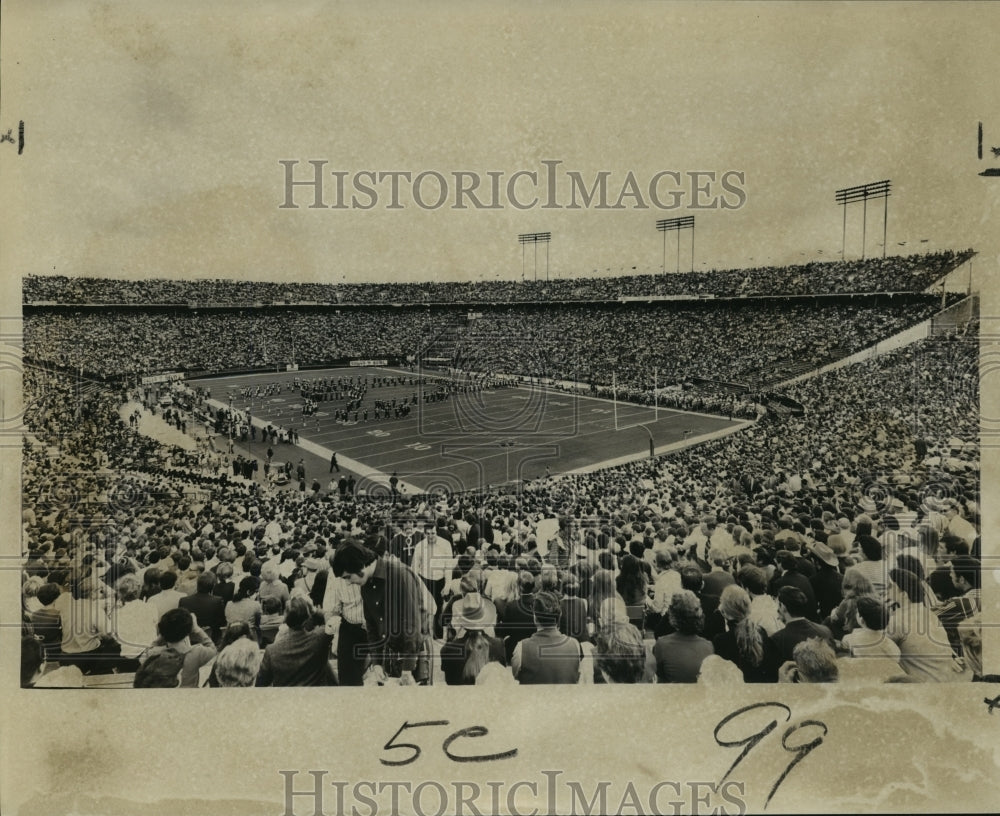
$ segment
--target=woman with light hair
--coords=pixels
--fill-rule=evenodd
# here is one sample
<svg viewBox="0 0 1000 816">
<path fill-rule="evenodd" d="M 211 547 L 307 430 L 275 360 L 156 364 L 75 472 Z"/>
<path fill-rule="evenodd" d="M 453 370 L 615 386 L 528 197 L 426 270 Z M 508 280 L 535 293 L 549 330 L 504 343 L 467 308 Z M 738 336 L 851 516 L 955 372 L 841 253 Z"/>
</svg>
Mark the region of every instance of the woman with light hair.
<svg viewBox="0 0 1000 816">
<path fill-rule="evenodd" d="M 240 637 L 222 650 L 216 659 L 214 666 L 214 674 L 220 687 L 249 687 L 254 686 L 260 669 L 263 655 L 257 643 L 245 637 Z"/>
<path fill-rule="evenodd" d="M 93 582 L 87 577 L 78 577 L 71 581 L 71 591 L 60 595 L 53 603 L 54 610 L 58 612 L 63 622 L 60 663 L 77 665 L 84 674 L 109 672 L 118 665 L 121 648 L 117 640 L 112 636 L 105 604 L 94 589 Z"/>
<path fill-rule="evenodd" d="M 152 643 L 157 636 L 158 619 L 156 606 L 144 602 L 141 598 L 143 583 L 135 574 L 126 574 L 118 579 L 115 585 L 118 603 L 111 611 L 111 632 L 121 647 L 121 657 L 127 661 L 134 661 L 133 666 L 123 665 L 122 669 L 135 671 L 138 667 L 138 658 Z"/>
<path fill-rule="evenodd" d="M 873 585 L 866 575 L 858 567 L 852 566 L 845 571 L 842 586 L 843 599 L 823 622 L 831 631 L 838 641 L 857 628 L 857 600 L 862 597 L 877 598 Z"/>
<path fill-rule="evenodd" d="M 655 679 L 653 671 L 647 671 L 647 654 L 642 635 L 636 627 L 626 621 L 616 621 L 598 634 L 594 647 L 595 682 L 601 682 L 610 684 L 651 682 Z"/>
<path fill-rule="evenodd" d="M 741 671 L 745 683 L 768 683 L 777 681 L 777 656 L 765 631 L 750 618 L 751 599 L 746 590 L 736 585 L 730 585 L 724 589 L 720 597 L 719 609 L 727 628 L 713 639 L 715 654 L 733 662 Z"/>
<path fill-rule="evenodd" d="M 22 586 L 22 598 L 24 611 L 30 614 L 36 612 L 42 608 L 42 604 L 37 597 L 38 590 L 45 584 L 45 580 L 41 577 L 36 575 L 32 575 L 25 580 Z"/>
<path fill-rule="evenodd" d="M 290 597 L 288 586 L 281 579 L 279 567 L 273 560 L 264 563 L 261 568 L 258 598 L 262 603 L 267 597 L 276 597 L 280 603 L 280 614 L 284 613 Z"/>
<path fill-rule="evenodd" d="M 602 613 L 604 602 L 609 599 L 619 598 L 617 591 L 614 572 L 601 569 L 594 573 L 591 583 L 590 605 L 589 613 L 596 630 L 600 625 L 600 617 Z"/>
</svg>

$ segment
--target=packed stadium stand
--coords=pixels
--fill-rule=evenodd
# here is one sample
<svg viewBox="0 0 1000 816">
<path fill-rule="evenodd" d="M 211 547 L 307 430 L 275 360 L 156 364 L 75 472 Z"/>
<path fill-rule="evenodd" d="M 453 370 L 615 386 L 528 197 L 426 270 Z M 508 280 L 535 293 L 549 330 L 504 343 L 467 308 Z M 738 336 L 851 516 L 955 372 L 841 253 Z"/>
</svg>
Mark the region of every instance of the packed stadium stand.
<svg viewBox="0 0 1000 816">
<path fill-rule="evenodd" d="M 493 303 L 563 301 L 605 301 L 628 297 L 736 297 L 796 294 L 805 295 L 887 292 L 922 292 L 973 256 L 972 249 L 877 259 L 817 262 L 787 267 L 766 267 L 677 274 L 563 279 L 545 282 L 529 281 L 315 284 L 217 280 L 121 280 L 60 276 L 27 276 L 23 283 L 23 303 L 164 305 L 187 304 L 242 306 L 305 303 L 387 304 L 398 303 Z"/>
<path fill-rule="evenodd" d="M 696 682 L 689 661 L 714 653 L 732 664 L 733 682 L 780 682 L 825 662 L 824 682 L 955 681 L 982 676 L 978 637 L 980 497 L 977 299 L 938 292 L 935 285 L 974 254 L 966 252 L 699 274 L 527 283 L 343 285 L 111 280 L 32 276 L 24 280 L 25 435 L 22 479 L 25 651 L 22 682 L 94 685 L 111 672 L 125 685 L 372 684 L 371 665 L 358 665 L 319 634 L 341 625 L 340 639 L 372 625 L 343 575 L 337 553 L 405 564 L 425 586 L 427 662 L 383 666 L 377 682 L 529 683 L 532 616 L 554 599 L 562 633 L 581 643 L 579 666 L 543 682 Z M 594 394 L 647 403 L 655 386 L 672 386 L 672 405 L 725 413 L 739 393 L 753 421 L 734 433 L 627 464 L 465 492 L 359 494 L 337 486 L 281 488 L 196 437 L 206 411 L 220 423 L 232 418 L 197 389 L 159 424 L 141 377 L 326 365 L 355 358 L 419 361 L 423 357 L 447 360 L 451 369 L 578 383 Z M 289 638 L 325 644 L 329 672 L 287 670 Z M 178 613 L 157 630 L 172 609 L 190 609 L 186 641 L 195 654 L 162 675 Z M 417 555 L 421 535 L 451 547 L 446 570 Z M 476 627 L 471 602 L 487 610 L 490 626 Z M 265 455 L 239 450 L 243 465 Z"/>
</svg>

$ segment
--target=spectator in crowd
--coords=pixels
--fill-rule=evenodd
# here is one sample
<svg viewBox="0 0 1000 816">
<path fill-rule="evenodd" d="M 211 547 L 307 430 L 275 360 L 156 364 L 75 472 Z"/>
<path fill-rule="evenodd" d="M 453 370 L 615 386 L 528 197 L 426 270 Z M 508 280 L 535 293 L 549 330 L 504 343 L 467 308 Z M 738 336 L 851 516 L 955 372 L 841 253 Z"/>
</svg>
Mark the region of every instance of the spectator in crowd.
<svg viewBox="0 0 1000 816">
<path fill-rule="evenodd" d="M 757 566 L 750 564 L 741 568 L 738 574 L 738 581 L 747 591 L 751 600 L 749 616 L 750 620 L 762 627 L 769 637 L 783 626 L 776 598 L 767 593 L 767 578 L 764 570 Z"/>
<path fill-rule="evenodd" d="M 889 618 L 888 611 L 883 601 L 871 595 L 858 597 L 855 604 L 857 627 L 843 638 L 843 645 L 849 656 L 847 665 L 852 669 L 850 673 L 861 678 L 880 682 L 900 674 L 902 670 L 900 663 L 900 649 L 892 639 L 887 636 L 885 631 Z"/>
<path fill-rule="evenodd" d="M 337 632 L 336 645 L 338 683 L 343 686 L 361 686 L 367 661 L 365 647 L 367 636 L 365 629 L 364 609 L 359 587 L 344 578 L 331 575 L 327 581 L 322 607 Z M 332 565 L 335 554 L 331 554 L 330 561 Z"/>
<path fill-rule="evenodd" d="M 792 659 L 783 663 L 779 670 L 779 683 L 825 683 L 838 682 L 840 677 L 838 661 L 831 645 L 822 638 L 809 638 L 796 644 L 793 653 Z"/>
<path fill-rule="evenodd" d="M 265 598 L 274 597 L 278 599 L 280 606 L 280 611 L 284 613 L 290 597 L 289 587 L 281 580 L 278 565 L 273 559 L 264 563 L 261 568 L 260 575 L 260 582 L 258 590 L 258 599 L 262 602 Z"/>
<path fill-rule="evenodd" d="M 663 624 L 667 621 L 667 612 L 670 601 L 675 593 L 682 589 L 680 574 L 675 568 L 676 564 L 676 551 L 671 547 L 656 550 L 654 562 L 654 578 L 651 592 L 646 604 L 646 622 L 647 628 L 653 631 L 655 638 L 667 633 Z"/>
<path fill-rule="evenodd" d="M 580 678 L 580 668 L 583 655 L 581 644 L 575 639 L 559 633 L 559 621 L 561 613 L 560 599 L 557 594 L 549 591 L 540 591 L 534 596 L 532 608 L 536 631 L 533 635 L 520 641 L 515 648 L 511 660 L 512 674 L 520 684 L 576 684 Z"/>
<path fill-rule="evenodd" d="M 197 626 L 192 614 L 187 609 L 175 608 L 162 615 L 158 625 L 158 636 L 141 659 L 142 665 L 136 674 L 136 687 L 148 682 L 152 685 L 158 685 L 165 680 L 165 687 L 197 688 L 200 684 L 200 670 L 215 658 L 217 652 L 211 638 Z"/>
<path fill-rule="evenodd" d="M 54 604 L 61 594 L 61 590 L 58 584 L 49 582 L 42 585 L 37 592 L 37 598 L 41 606 L 33 613 L 29 614 L 29 620 L 33 629 L 32 635 L 39 637 L 45 651 L 46 659 L 57 657 L 63 637 L 62 633 L 61 616 Z M 153 626 L 155 633 L 155 620 Z"/>
<path fill-rule="evenodd" d="M 889 572 L 888 596 L 890 605 L 890 616 L 885 632 L 900 648 L 900 664 L 904 672 L 913 680 L 924 682 L 950 682 L 965 679 L 962 667 L 956 664 L 947 634 L 936 614 L 926 604 L 922 584 L 917 576 L 905 570 L 894 569 Z"/>
<path fill-rule="evenodd" d="M 580 583 L 575 574 L 566 572 L 563 577 L 561 588 L 562 593 L 561 606 L 560 630 L 563 634 L 576 639 L 582 643 L 589 642 L 588 619 L 588 606 L 587 601 L 579 596 Z"/>
<path fill-rule="evenodd" d="M 982 612 L 981 589 L 981 564 L 979 560 L 970 556 L 961 555 L 952 558 L 950 565 L 950 576 L 952 583 L 961 593 L 934 608 L 938 618 L 947 633 L 954 650 L 958 655 L 962 655 L 962 646 L 958 631 L 960 623 L 978 615 Z"/>
<path fill-rule="evenodd" d="M 777 557 L 779 570 L 771 585 L 771 594 L 780 598 L 780 590 L 785 587 L 795 588 L 805 596 L 805 604 L 802 614 L 810 620 L 818 620 L 818 606 L 815 591 L 809 577 L 801 571 L 802 565 L 796 552 L 785 549 L 778 552 Z"/>
<path fill-rule="evenodd" d="M 699 672 L 697 682 L 700 685 L 716 689 L 732 691 L 734 687 L 742 685 L 744 681 L 742 673 L 734 663 L 718 655 L 710 654 L 702 661 Z"/>
<path fill-rule="evenodd" d="M 143 573 L 143 585 L 140 594 L 140 598 L 144 601 L 148 601 L 160 592 L 160 579 L 162 572 L 157 566 L 149 566 Z M 158 608 L 156 613 L 159 614 Z"/>
<path fill-rule="evenodd" d="M 429 641 L 433 628 L 434 601 L 415 572 L 397 560 L 381 557 L 357 542 L 349 541 L 338 547 L 331 562 L 334 574 L 359 587 L 366 624 L 369 660 L 364 679 L 367 683 L 384 684 L 389 677 L 398 678 L 403 684 L 426 683 L 430 682 Z"/>
<path fill-rule="evenodd" d="M 261 649 L 273 643 L 281 630 L 284 623 L 284 616 L 280 599 L 275 595 L 271 595 L 260 601 L 261 613 L 258 624 L 258 637 Z"/>
<path fill-rule="evenodd" d="M 217 566 L 215 573 L 217 579 L 212 594 L 221 599 L 224 605 L 232 601 L 236 591 L 236 587 L 232 580 L 234 570 L 232 564 L 227 562 L 220 562 Z"/>
<path fill-rule="evenodd" d="M 118 604 L 112 611 L 111 626 L 113 635 L 119 644 L 122 661 L 119 665 L 119 670 L 133 672 L 138 668 L 140 655 L 156 640 L 158 620 L 155 607 L 140 600 L 142 584 L 139 578 L 133 574 L 125 574 L 116 581 Z"/>
<path fill-rule="evenodd" d="M 461 633 L 458 637 L 445 643 L 440 650 L 441 667 L 448 685 L 474 685 L 481 670 L 490 662 L 506 665 L 506 656 L 503 642 L 490 634 L 497 622 L 496 607 L 478 592 L 468 592 L 458 599 L 452 610 L 452 628 Z"/>
<path fill-rule="evenodd" d="M 862 571 L 853 566 L 846 569 L 842 585 L 843 600 L 822 623 L 829 628 L 837 640 L 841 640 L 857 626 L 856 613 L 857 600 L 862 597 L 872 597 L 882 600 L 875 592 L 871 583 Z"/>
<path fill-rule="evenodd" d="M 778 593 L 778 605 L 784 626 L 770 638 L 776 650 L 778 659 L 781 664 L 793 659 L 793 652 L 796 645 L 810 638 L 819 638 L 833 646 L 833 635 L 827 627 L 807 619 L 806 615 L 813 607 L 803 591 L 791 585 L 781 587 Z"/>
<path fill-rule="evenodd" d="M 206 631 L 216 644 L 220 642 L 223 630 L 226 625 L 225 605 L 222 599 L 214 595 L 213 591 L 216 583 L 216 577 L 214 573 L 207 571 L 199 575 L 196 582 L 196 590 L 195 594 L 182 598 L 178 604 L 180 608 L 186 609 L 194 615 L 199 626 Z"/>
<path fill-rule="evenodd" d="M 622 683 L 629 684 L 655 681 L 655 670 L 651 671 L 647 668 L 647 654 L 642 635 L 636 627 L 628 623 L 616 622 L 610 627 L 601 631 L 597 636 L 594 649 L 594 661 L 597 674 L 604 683 L 618 684 Z"/>
<path fill-rule="evenodd" d="M 22 585 L 22 610 L 29 615 L 37 611 L 41 608 L 42 604 L 37 597 L 37 592 L 45 582 L 41 576 L 35 575 L 31 575 L 26 579 Z"/>
<path fill-rule="evenodd" d="M 256 636 L 248 623 L 238 622 L 227 627 L 218 646 L 218 650 L 220 653 L 232 644 L 242 639 L 248 641 L 254 645 L 261 657 L 263 653 Z M 219 687 L 220 683 L 216 671 L 217 661 L 212 666 L 208 681 L 209 687 Z"/>
<path fill-rule="evenodd" d="M 813 545 L 810 552 L 816 567 L 816 572 L 810 579 L 818 605 L 818 611 L 820 619 L 826 618 L 842 601 L 842 588 L 843 578 L 839 569 L 840 563 L 839 559 L 832 549 L 824 542 L 817 541 Z"/>
<path fill-rule="evenodd" d="M 719 600 L 724 589 L 734 583 L 735 579 L 729 571 L 729 555 L 725 548 L 715 544 L 708 553 L 708 562 L 710 566 L 710 571 L 704 575 L 701 597 L 706 616 L 710 615 L 718 608 Z"/>
<path fill-rule="evenodd" d="M 883 548 L 881 542 L 870 535 L 859 535 L 856 540 L 857 544 L 860 548 L 864 558 L 855 566 L 868 580 L 877 596 L 885 599 L 888 585 L 888 566 L 883 557 Z"/>
<path fill-rule="evenodd" d="M 328 625 L 322 612 L 315 610 L 310 599 L 303 597 L 296 597 L 289 602 L 285 620 L 287 630 L 265 649 L 256 682 L 256 686 L 318 686 L 337 685 L 330 662 L 330 652 L 335 633 L 332 625 Z"/>
<path fill-rule="evenodd" d="M 429 524 L 425 526 L 424 536 L 414 547 L 412 565 L 417 574 L 421 578 L 434 599 L 435 607 L 433 629 L 435 638 L 443 637 L 443 625 L 441 615 L 443 604 L 443 591 L 453 558 L 452 545 L 448 538 L 441 535 L 442 528 Z"/>
<path fill-rule="evenodd" d="M 723 590 L 720 599 L 720 611 L 726 622 L 726 631 L 716 636 L 712 642 L 715 654 L 731 661 L 739 667 L 746 683 L 767 683 L 776 681 L 778 664 L 773 644 L 763 627 L 751 620 L 751 600 L 749 594 L 742 587 L 731 585 Z"/>
<path fill-rule="evenodd" d="M 108 673 L 117 665 L 122 646 L 113 636 L 105 610 L 104 600 L 90 577 L 82 577 L 72 582 L 70 592 L 64 592 L 55 600 L 52 606 L 59 613 L 63 638 L 59 660 L 62 665 L 77 665 L 84 674 Z"/>
<path fill-rule="evenodd" d="M 213 668 L 220 687 L 251 687 L 255 685 L 261 667 L 263 655 L 256 643 L 246 638 L 240 638 L 224 648 L 218 655 Z"/>
<path fill-rule="evenodd" d="M 262 608 L 257 596 L 259 583 L 257 578 L 251 575 L 245 575 L 241 581 L 232 601 L 226 604 L 224 613 L 227 625 L 241 622 L 249 624 L 256 638 L 258 636 L 262 612 Z"/>
<path fill-rule="evenodd" d="M 178 607 L 180 600 L 186 596 L 175 588 L 177 581 L 177 573 L 170 570 L 160 572 L 160 591 L 149 599 L 148 603 L 152 604 L 156 609 L 158 617 L 162 617 L 166 612 Z"/>
<path fill-rule="evenodd" d="M 532 635 L 536 629 L 533 610 L 534 606 L 535 579 L 531 573 L 525 570 L 520 572 L 518 576 L 518 595 L 517 599 L 506 604 L 504 614 L 496 628 L 496 635 L 504 640 L 508 665 L 510 663 L 514 650 L 520 641 Z"/>
<path fill-rule="evenodd" d="M 697 681 L 700 666 L 705 657 L 714 653 L 712 643 L 699 635 L 704 629 L 704 614 L 701 603 L 695 594 L 689 590 L 683 590 L 672 598 L 667 614 L 674 632 L 657 639 L 653 651 L 656 661 L 658 681 L 664 683 L 693 683 Z"/>
<path fill-rule="evenodd" d="M 629 613 L 629 622 L 642 631 L 644 624 L 645 603 L 647 599 L 648 580 L 641 566 L 642 562 L 635 556 L 627 552 L 621 558 L 619 574 L 615 577 L 615 585 L 618 596 L 624 601 Z"/>
</svg>

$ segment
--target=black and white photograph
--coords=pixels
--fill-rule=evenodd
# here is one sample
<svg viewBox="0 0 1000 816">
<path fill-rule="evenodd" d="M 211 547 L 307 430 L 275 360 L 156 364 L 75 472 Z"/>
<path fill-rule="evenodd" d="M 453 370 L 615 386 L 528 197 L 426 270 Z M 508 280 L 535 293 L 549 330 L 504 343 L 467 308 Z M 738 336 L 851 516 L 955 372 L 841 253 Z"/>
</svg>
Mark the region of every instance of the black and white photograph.
<svg viewBox="0 0 1000 816">
<path fill-rule="evenodd" d="M 658 3 L 24 2 L 0 5 L 0 188 L 6 204 L 0 242 L 0 486 L 4 505 L 0 807 L 11 814 L 533 815 L 992 811 L 999 795 L 1000 658 L 996 482 L 1000 251 L 1000 7 L 976 3 Z"/>
</svg>

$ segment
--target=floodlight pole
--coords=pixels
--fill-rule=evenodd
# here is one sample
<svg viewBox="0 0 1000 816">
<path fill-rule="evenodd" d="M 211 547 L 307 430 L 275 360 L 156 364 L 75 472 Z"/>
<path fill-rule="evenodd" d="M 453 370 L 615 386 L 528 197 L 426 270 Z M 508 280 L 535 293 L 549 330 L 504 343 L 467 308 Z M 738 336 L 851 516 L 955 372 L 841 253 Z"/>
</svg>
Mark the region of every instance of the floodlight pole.
<svg viewBox="0 0 1000 816">
<path fill-rule="evenodd" d="M 844 207 L 842 233 L 842 244 L 841 259 L 845 260 L 846 248 L 846 208 L 849 203 L 853 203 L 860 200 L 863 204 L 863 226 L 861 259 L 865 259 L 866 249 L 867 223 L 867 202 L 869 198 L 884 198 L 883 233 L 883 259 L 886 255 L 887 249 L 887 200 L 891 193 L 891 180 L 883 180 L 883 181 L 868 183 L 835 191 L 835 201 Z"/>
<path fill-rule="evenodd" d="M 846 216 L 847 212 L 846 207 L 846 203 L 842 204 L 843 214 L 843 221 L 842 244 L 841 258 L 843 262 L 845 260 L 846 238 Z"/>
<path fill-rule="evenodd" d="M 548 244 L 551 239 L 551 233 L 545 232 L 543 233 L 530 233 L 520 234 L 518 237 L 519 242 L 522 246 L 522 282 L 525 277 L 524 247 L 528 243 L 534 243 L 534 280 L 537 284 L 537 260 L 537 246 L 540 241 L 546 243 L 546 282 L 549 278 Z"/>
<path fill-rule="evenodd" d="M 884 198 L 884 208 L 883 231 L 883 260 L 886 256 L 887 240 L 887 208 L 888 194 Z"/>
<path fill-rule="evenodd" d="M 862 248 L 861 259 L 864 260 L 866 247 L 866 227 L 867 201 L 868 199 L 866 194 L 863 200 L 863 231 Z"/>
<path fill-rule="evenodd" d="M 676 270 L 679 274 L 680 254 L 680 230 L 685 229 L 692 229 L 691 258 L 691 271 L 694 272 L 694 234 L 695 220 L 694 216 L 686 216 L 672 219 L 663 219 L 656 222 L 656 226 L 657 230 L 663 232 L 663 273 L 665 273 L 666 232 L 676 230 L 678 233 L 676 255 Z"/>
</svg>

